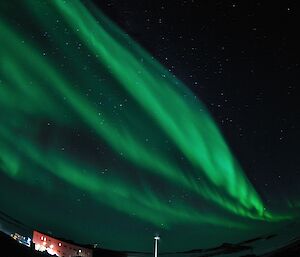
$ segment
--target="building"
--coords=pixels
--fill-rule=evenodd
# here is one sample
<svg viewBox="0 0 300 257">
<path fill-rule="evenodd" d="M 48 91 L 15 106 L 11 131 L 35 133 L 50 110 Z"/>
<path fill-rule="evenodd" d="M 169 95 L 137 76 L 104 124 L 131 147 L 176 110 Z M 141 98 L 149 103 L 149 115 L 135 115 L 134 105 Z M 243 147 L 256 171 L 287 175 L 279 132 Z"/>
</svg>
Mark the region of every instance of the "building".
<svg viewBox="0 0 300 257">
<path fill-rule="evenodd" d="M 11 236 L 11 237 L 20 243 L 29 247 L 31 246 L 31 239 L 28 237 L 21 235 L 20 234 L 15 232 L 16 233 L 12 233 Z"/>
<path fill-rule="evenodd" d="M 42 251 L 42 252 L 46 251 L 50 254 L 52 255 L 56 255 L 60 257 L 72 257 L 77 256 L 88 257 L 92 257 L 93 255 L 93 250 L 87 247 L 56 238 L 50 236 L 37 231 L 33 231 L 33 237 L 32 241 L 34 245 L 35 250 Z"/>
</svg>

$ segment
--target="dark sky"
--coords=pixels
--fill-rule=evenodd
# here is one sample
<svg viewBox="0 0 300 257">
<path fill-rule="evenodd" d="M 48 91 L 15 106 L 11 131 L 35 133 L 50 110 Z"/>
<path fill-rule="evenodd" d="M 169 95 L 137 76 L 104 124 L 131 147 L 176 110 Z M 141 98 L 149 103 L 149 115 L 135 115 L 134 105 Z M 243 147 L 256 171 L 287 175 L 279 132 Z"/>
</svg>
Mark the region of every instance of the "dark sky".
<svg viewBox="0 0 300 257">
<path fill-rule="evenodd" d="M 129 34 L 178 77 L 205 103 L 223 132 L 228 143 L 250 178 L 267 202 L 279 197 L 300 196 L 298 184 L 300 179 L 300 165 L 298 157 L 299 127 L 299 114 L 297 86 L 299 82 L 300 42 L 296 25 L 299 20 L 299 9 L 293 1 L 276 1 L 272 3 L 261 1 L 130 1 L 120 3 L 116 1 L 94 1 L 98 6 Z"/>
<path fill-rule="evenodd" d="M 153 235 L 161 234 L 161 251 L 173 251 L 212 247 L 223 242 L 234 242 L 274 231 L 299 218 L 300 202 L 299 121 L 298 92 L 300 56 L 297 26 L 299 18 L 299 10 L 294 2 L 285 1 L 268 3 L 264 1 L 160 1 L 152 0 L 106 1 L 44 1 L 29 0 L 21 2 L 15 0 L 0 4 L 0 125 L 0 210 L 28 226 L 51 234 L 84 243 L 98 243 L 102 247 L 113 249 L 151 251 Z"/>
</svg>

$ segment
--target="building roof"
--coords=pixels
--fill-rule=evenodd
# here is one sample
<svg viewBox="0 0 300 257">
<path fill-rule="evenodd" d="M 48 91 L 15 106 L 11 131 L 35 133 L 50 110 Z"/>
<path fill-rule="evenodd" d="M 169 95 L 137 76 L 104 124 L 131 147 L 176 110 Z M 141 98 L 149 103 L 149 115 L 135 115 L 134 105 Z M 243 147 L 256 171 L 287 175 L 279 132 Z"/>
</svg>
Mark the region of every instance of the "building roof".
<svg viewBox="0 0 300 257">
<path fill-rule="evenodd" d="M 71 244 L 85 248 L 92 249 L 94 248 L 93 245 L 89 244 L 84 244 L 76 242 L 75 242 L 72 240 L 60 237 L 57 237 L 51 234 L 43 232 L 38 230 L 33 230 L 35 231 L 46 236 L 47 237 L 53 238 L 61 241 L 67 243 Z"/>
</svg>

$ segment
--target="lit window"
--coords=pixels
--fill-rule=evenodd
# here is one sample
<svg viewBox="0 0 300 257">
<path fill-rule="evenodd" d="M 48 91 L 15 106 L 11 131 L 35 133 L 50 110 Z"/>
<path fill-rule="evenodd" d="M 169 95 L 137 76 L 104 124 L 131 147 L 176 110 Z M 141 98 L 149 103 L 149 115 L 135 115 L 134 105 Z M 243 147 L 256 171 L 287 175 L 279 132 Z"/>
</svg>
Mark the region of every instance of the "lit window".
<svg viewBox="0 0 300 257">
<path fill-rule="evenodd" d="M 57 244 L 60 246 L 63 244 L 59 243 Z"/>
<path fill-rule="evenodd" d="M 51 243 L 50 248 L 52 249 L 54 247 Z"/>
<path fill-rule="evenodd" d="M 41 240 L 43 240 L 43 236 L 41 236 Z"/>
<path fill-rule="evenodd" d="M 80 248 L 78 251 L 80 254 L 82 252 Z"/>
</svg>

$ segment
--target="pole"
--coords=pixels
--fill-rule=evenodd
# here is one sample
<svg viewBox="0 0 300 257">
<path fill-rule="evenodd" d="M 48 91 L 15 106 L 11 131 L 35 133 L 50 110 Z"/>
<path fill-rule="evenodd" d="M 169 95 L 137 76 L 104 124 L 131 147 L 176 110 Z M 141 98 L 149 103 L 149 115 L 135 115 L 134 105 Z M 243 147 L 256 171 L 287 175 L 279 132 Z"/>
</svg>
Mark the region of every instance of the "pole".
<svg viewBox="0 0 300 257">
<path fill-rule="evenodd" d="M 154 238 L 155 242 L 154 253 L 154 257 L 158 257 L 158 242 L 160 239 L 160 237 L 159 236 L 155 236 Z"/>
</svg>

